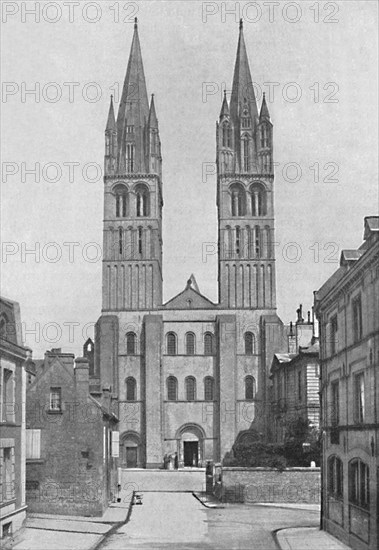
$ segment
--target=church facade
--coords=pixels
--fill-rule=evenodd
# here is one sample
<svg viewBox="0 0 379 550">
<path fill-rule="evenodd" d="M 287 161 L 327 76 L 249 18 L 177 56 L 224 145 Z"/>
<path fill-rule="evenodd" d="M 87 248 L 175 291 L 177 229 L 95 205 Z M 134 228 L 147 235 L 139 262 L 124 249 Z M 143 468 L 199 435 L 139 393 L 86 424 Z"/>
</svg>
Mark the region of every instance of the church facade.
<svg viewBox="0 0 379 550">
<path fill-rule="evenodd" d="M 276 313 L 274 226 L 273 127 L 264 96 L 259 110 L 254 92 L 241 21 L 230 101 L 224 96 L 216 133 L 218 236 L 218 274 L 219 300 L 216 304 L 200 293 L 194 275 L 190 277 L 181 293 L 163 304 L 162 297 L 162 242 L 163 192 L 161 145 L 158 122 L 153 95 L 149 103 L 137 26 L 136 22 L 121 100 L 116 118 L 112 99 L 105 134 L 104 224 L 102 314 L 97 322 L 95 336 L 95 355 L 91 376 L 91 394 L 101 393 L 104 388 L 109 388 L 119 421 L 121 465 L 127 467 L 161 467 L 167 454 L 177 453 L 179 466 L 190 467 L 204 466 L 207 460 L 219 461 L 232 453 L 235 443 L 245 437 L 259 439 L 268 435 L 269 379 L 272 355 L 282 347 L 285 329 Z"/>
</svg>

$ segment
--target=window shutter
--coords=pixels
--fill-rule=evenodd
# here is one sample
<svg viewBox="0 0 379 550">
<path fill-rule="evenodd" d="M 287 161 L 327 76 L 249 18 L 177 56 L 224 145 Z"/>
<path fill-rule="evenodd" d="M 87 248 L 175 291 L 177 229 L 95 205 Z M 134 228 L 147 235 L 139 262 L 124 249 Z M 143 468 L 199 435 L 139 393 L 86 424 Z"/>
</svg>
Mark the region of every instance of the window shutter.
<svg viewBox="0 0 379 550">
<path fill-rule="evenodd" d="M 41 429 L 26 429 L 26 459 L 39 459 L 41 456 Z"/>
<path fill-rule="evenodd" d="M 118 458 L 119 456 L 119 432 L 117 431 L 112 431 L 112 445 L 111 454 L 113 458 Z"/>
</svg>

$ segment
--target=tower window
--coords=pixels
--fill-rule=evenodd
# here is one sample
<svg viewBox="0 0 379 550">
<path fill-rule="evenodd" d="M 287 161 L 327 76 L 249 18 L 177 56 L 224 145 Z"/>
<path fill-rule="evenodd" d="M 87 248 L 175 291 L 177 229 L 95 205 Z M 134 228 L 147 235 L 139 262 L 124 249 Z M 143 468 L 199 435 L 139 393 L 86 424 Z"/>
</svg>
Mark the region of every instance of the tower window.
<svg viewBox="0 0 379 550">
<path fill-rule="evenodd" d="M 232 185 L 230 189 L 231 199 L 231 210 L 232 216 L 239 217 L 245 215 L 246 211 L 246 200 L 245 191 L 241 185 L 236 183 Z"/>
<path fill-rule="evenodd" d="M 135 164 L 135 145 L 129 142 L 126 146 L 126 165 L 127 171 L 128 173 L 132 173 L 134 172 Z"/>
<path fill-rule="evenodd" d="M 255 378 L 252 376 L 246 376 L 245 381 L 245 399 L 248 400 L 253 400 L 255 399 L 256 389 L 256 385 Z"/>
<path fill-rule="evenodd" d="M 136 355 L 136 334 L 133 332 L 128 332 L 126 335 L 126 351 L 127 355 Z"/>
<path fill-rule="evenodd" d="M 185 382 L 186 394 L 186 400 L 189 401 L 194 401 L 196 398 L 196 381 L 194 377 L 191 376 L 186 378 Z"/>
<path fill-rule="evenodd" d="M 266 192 L 262 185 L 257 183 L 252 185 L 250 189 L 251 198 L 252 214 L 255 217 L 262 216 L 266 215 L 267 211 L 266 196 Z"/>
<path fill-rule="evenodd" d="M 248 355 L 253 355 L 255 352 L 255 335 L 251 332 L 246 332 L 244 337 L 245 345 L 245 354 Z"/>
<path fill-rule="evenodd" d="M 214 381 L 213 377 L 207 376 L 204 380 L 204 397 L 205 401 L 213 401 L 214 399 Z"/>
<path fill-rule="evenodd" d="M 251 124 L 251 120 L 250 117 L 246 116 L 242 117 L 241 125 L 243 129 L 245 129 L 250 128 Z"/>
<path fill-rule="evenodd" d="M 236 255 L 239 256 L 240 254 L 241 235 L 241 231 L 240 227 L 237 226 L 236 229 L 236 243 L 235 241 L 236 247 Z"/>
<path fill-rule="evenodd" d="M 213 350 L 214 346 L 213 345 L 213 334 L 209 333 L 205 333 L 204 338 L 204 354 L 208 356 L 209 356 L 213 355 L 214 351 Z"/>
<path fill-rule="evenodd" d="M 170 331 L 167 335 L 166 340 L 167 338 L 167 354 L 170 355 L 176 355 L 177 351 L 176 337 L 175 333 L 171 332 Z"/>
<path fill-rule="evenodd" d="M 167 399 L 170 401 L 176 401 L 177 399 L 177 379 L 173 376 L 169 376 L 167 379 Z"/>
<path fill-rule="evenodd" d="M 149 193 L 148 189 L 143 185 L 139 185 L 136 190 L 137 217 L 145 217 L 149 216 L 150 212 Z"/>
<path fill-rule="evenodd" d="M 121 255 L 123 252 L 123 232 L 121 226 L 119 229 L 119 254 Z"/>
<path fill-rule="evenodd" d="M 138 229 L 138 252 L 141 256 L 143 253 L 143 229 L 144 228 L 140 227 Z"/>
<path fill-rule="evenodd" d="M 134 126 L 132 125 L 127 125 L 126 128 L 126 132 L 127 134 L 131 134 L 134 133 Z"/>
<path fill-rule="evenodd" d="M 127 189 L 124 185 L 120 184 L 119 183 L 114 189 L 116 204 L 116 217 L 123 217 L 123 218 L 127 217 Z"/>
<path fill-rule="evenodd" d="M 186 354 L 189 355 L 194 355 L 195 353 L 195 336 L 192 332 L 188 332 L 187 334 L 186 332 Z"/>
<path fill-rule="evenodd" d="M 254 230 L 255 236 L 255 254 L 256 258 L 259 258 L 261 254 L 261 238 L 260 227 L 258 226 L 256 226 Z"/>
<path fill-rule="evenodd" d="M 136 399 L 136 381 L 134 377 L 128 377 L 126 380 L 126 400 L 129 401 L 135 401 Z"/>
<path fill-rule="evenodd" d="M 222 126 L 222 141 L 223 147 L 231 148 L 231 130 L 230 125 L 226 122 L 224 122 Z"/>
<path fill-rule="evenodd" d="M 245 172 L 249 172 L 249 138 L 246 134 L 242 139 L 243 162 L 243 168 Z"/>
</svg>

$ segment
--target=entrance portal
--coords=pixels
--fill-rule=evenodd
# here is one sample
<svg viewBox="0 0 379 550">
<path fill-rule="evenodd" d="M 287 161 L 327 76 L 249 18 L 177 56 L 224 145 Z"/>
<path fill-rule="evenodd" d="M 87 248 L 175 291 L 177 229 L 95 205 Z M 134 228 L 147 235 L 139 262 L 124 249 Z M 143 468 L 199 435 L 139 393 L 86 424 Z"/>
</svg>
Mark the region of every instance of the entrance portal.
<svg viewBox="0 0 379 550">
<path fill-rule="evenodd" d="M 183 442 L 184 450 L 184 466 L 187 467 L 198 467 L 198 457 L 199 445 L 198 441 L 185 441 Z"/>
</svg>

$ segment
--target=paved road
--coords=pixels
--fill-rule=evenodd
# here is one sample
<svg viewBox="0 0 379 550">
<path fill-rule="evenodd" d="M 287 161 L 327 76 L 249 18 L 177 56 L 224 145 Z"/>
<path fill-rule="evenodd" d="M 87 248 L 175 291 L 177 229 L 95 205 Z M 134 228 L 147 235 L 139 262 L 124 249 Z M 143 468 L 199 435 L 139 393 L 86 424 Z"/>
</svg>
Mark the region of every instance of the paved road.
<svg viewBox="0 0 379 550">
<path fill-rule="evenodd" d="M 318 526 L 319 512 L 304 510 L 286 509 L 263 506 L 228 505 L 223 509 L 206 509 L 191 493 L 155 493 L 144 492 L 142 506 L 133 506 L 130 521 L 107 538 L 101 546 L 101 550 L 152 550 L 157 549 L 180 550 L 207 549 L 222 550 L 246 549 L 267 550 L 277 550 L 276 544 L 271 533 L 275 529 L 296 526 Z"/>
</svg>

